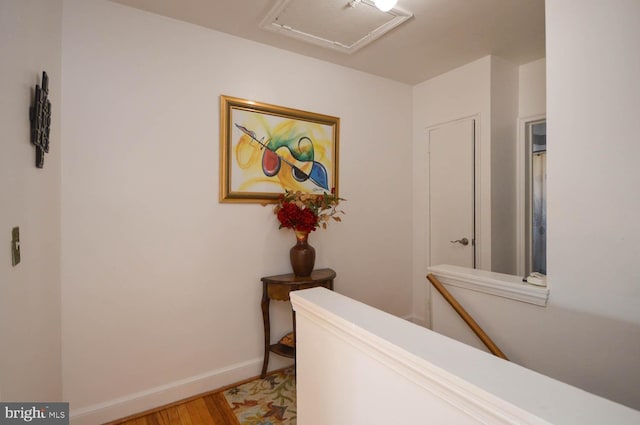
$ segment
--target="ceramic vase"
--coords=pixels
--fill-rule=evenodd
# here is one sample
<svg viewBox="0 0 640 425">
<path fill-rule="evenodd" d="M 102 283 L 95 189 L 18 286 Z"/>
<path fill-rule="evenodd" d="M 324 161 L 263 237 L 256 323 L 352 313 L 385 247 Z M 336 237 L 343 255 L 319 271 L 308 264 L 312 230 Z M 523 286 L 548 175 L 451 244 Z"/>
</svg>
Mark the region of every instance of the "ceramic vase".
<svg viewBox="0 0 640 425">
<path fill-rule="evenodd" d="M 315 261 L 315 250 L 312 246 L 308 244 L 308 240 L 309 232 L 299 231 L 295 230 L 296 240 L 296 244 L 290 250 L 290 259 L 292 268 L 295 275 L 299 277 L 309 277 L 314 267 Z"/>
</svg>

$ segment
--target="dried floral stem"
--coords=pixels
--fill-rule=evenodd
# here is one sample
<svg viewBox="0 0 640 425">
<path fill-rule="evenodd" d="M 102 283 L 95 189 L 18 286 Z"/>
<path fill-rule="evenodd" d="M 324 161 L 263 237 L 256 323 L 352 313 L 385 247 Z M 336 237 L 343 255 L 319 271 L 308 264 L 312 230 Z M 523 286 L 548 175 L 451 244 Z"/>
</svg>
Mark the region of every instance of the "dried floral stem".
<svg viewBox="0 0 640 425">
<path fill-rule="evenodd" d="M 276 214 L 280 223 L 280 228 L 291 228 L 295 230 L 309 232 L 313 231 L 318 227 L 326 228 L 328 222 L 332 219 L 338 222 L 341 222 L 340 214 L 346 214 L 341 210 L 336 209 L 341 202 L 346 200 L 336 196 L 333 192 L 320 195 L 316 195 L 297 191 L 295 192 L 286 190 L 280 197 L 277 204 L 274 208 L 274 214 Z"/>
</svg>

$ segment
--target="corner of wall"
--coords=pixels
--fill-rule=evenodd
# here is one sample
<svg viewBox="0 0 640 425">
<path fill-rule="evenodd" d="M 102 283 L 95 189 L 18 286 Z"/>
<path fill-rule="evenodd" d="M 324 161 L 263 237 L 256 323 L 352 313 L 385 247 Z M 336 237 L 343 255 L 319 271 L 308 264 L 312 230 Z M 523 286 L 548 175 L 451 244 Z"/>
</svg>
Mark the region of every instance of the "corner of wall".
<svg viewBox="0 0 640 425">
<path fill-rule="evenodd" d="M 19 226 L 22 262 L 15 266 L 11 265 L 8 244 L 0 250 L 3 258 L 0 267 L 0 340 L 10 342 L 3 345 L 0 366 L 1 397 L 3 401 L 57 401 L 62 399 L 61 346 L 61 277 L 60 273 L 61 155 L 61 60 L 62 0 L 35 0 L 27 2 L 17 1 L 2 2 L 0 17 L 0 56 L 11 59 L 0 61 L 1 89 L 5 101 L 0 106 L 0 115 L 7 119 L 0 130 L 3 141 L 3 153 L 0 157 L 0 168 L 3 178 L 0 187 L 3 202 L 0 220 L 0 230 L 4 236 L 14 227 Z M 28 115 L 33 90 L 36 84 L 41 84 L 42 71 L 47 71 L 49 82 L 49 100 L 52 105 L 50 151 L 45 155 L 44 168 L 35 168 L 35 148 L 30 143 L 30 126 Z"/>
<path fill-rule="evenodd" d="M 516 193 L 516 155 L 519 77 L 519 67 L 497 56 L 491 56 L 491 197 L 492 271 L 510 274 L 516 274 L 516 206 L 517 202 Z"/>
</svg>

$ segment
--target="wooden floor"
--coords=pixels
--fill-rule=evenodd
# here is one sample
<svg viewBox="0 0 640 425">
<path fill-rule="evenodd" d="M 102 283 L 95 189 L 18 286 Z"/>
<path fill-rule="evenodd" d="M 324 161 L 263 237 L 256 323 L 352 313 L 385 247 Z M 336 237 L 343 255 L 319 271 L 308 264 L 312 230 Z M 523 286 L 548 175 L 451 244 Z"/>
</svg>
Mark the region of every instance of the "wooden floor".
<svg viewBox="0 0 640 425">
<path fill-rule="evenodd" d="M 223 393 L 228 389 L 260 378 L 258 376 L 212 391 L 141 413 L 136 414 L 105 424 L 106 425 L 240 425 L 240 424 L 225 398 Z M 277 373 L 284 369 L 280 369 L 269 372 L 269 375 Z"/>
<path fill-rule="evenodd" d="M 108 423 L 110 425 L 223 425 L 240 425 L 223 395 L 222 390 L 216 392 L 179 402 L 152 411 Z"/>
<path fill-rule="evenodd" d="M 154 409 L 104 424 L 105 425 L 240 425 L 240 424 L 224 396 L 224 391 L 260 378 L 256 376 L 219 389 L 195 396 Z M 288 368 L 287 367 L 269 372 L 268 375 L 276 374 Z"/>
</svg>

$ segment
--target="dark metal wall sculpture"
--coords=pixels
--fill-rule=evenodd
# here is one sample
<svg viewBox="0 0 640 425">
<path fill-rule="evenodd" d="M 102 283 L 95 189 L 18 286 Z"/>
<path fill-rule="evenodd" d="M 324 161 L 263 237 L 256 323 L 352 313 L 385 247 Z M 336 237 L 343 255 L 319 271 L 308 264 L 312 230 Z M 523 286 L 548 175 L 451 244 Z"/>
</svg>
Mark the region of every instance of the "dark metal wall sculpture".
<svg viewBox="0 0 640 425">
<path fill-rule="evenodd" d="M 47 97 L 48 95 L 48 78 L 47 73 L 43 71 L 42 78 L 42 87 L 36 85 L 35 90 L 34 102 L 30 109 L 31 135 L 31 143 L 35 145 L 36 149 L 36 167 L 43 168 L 44 162 L 44 154 L 49 152 L 49 148 L 51 116 L 51 104 Z"/>
</svg>

